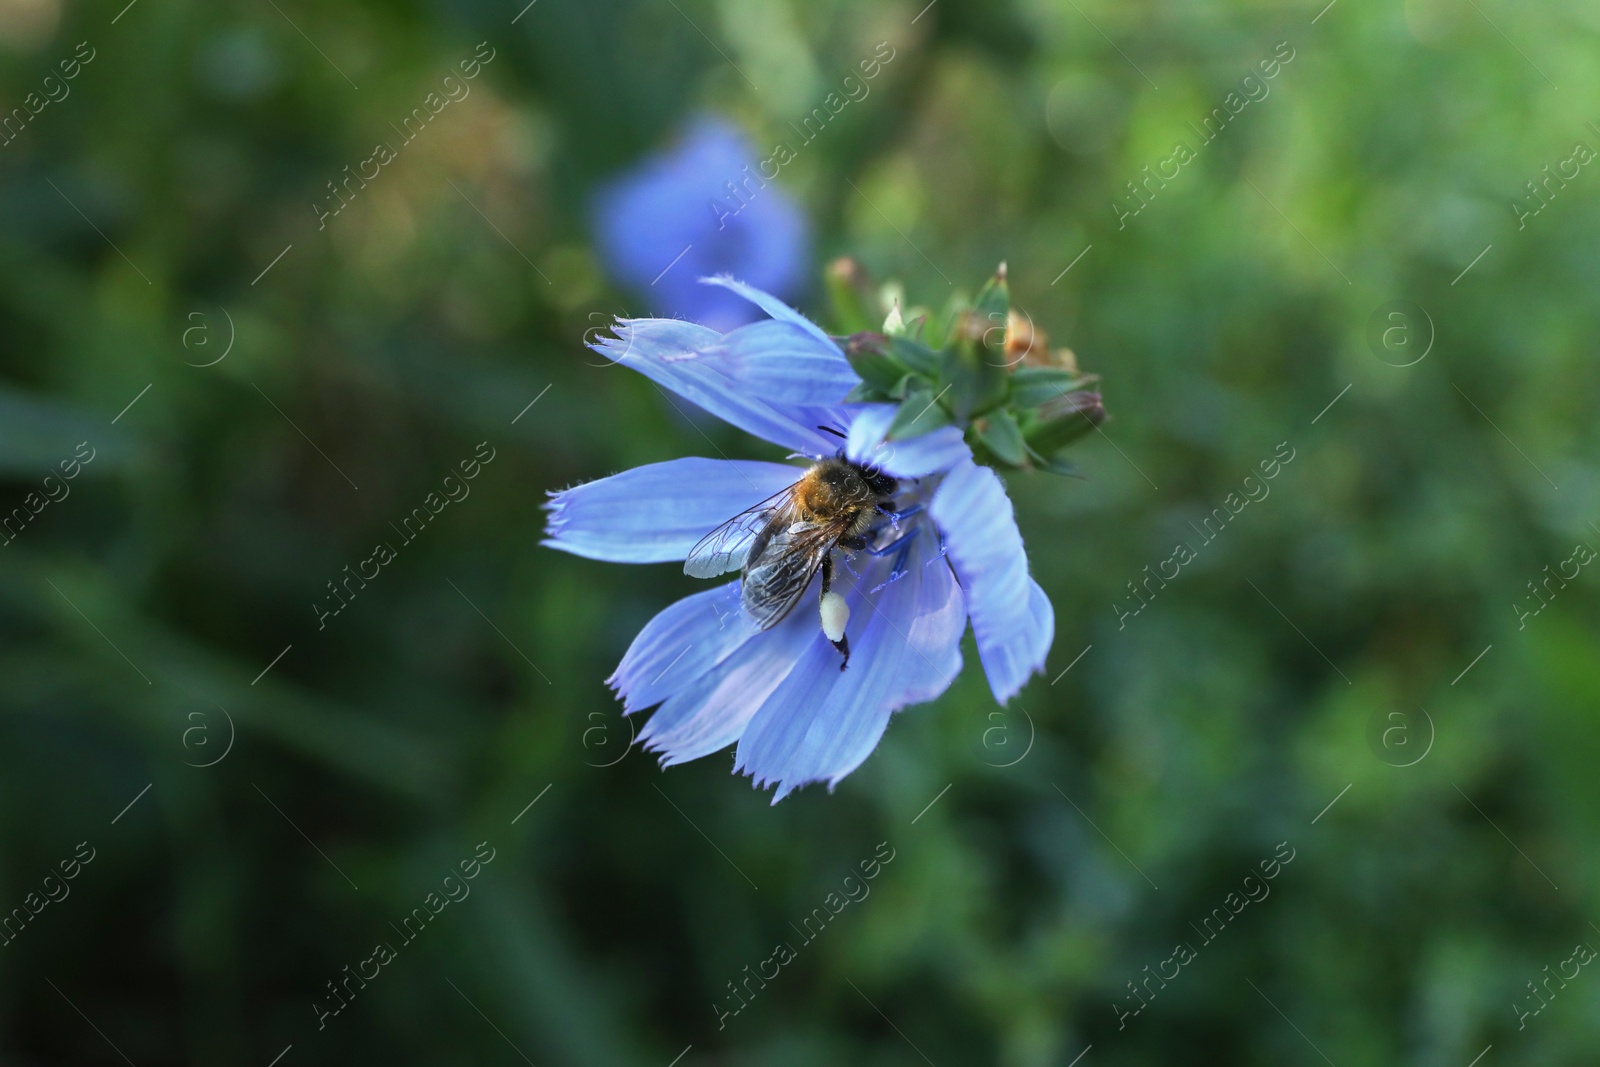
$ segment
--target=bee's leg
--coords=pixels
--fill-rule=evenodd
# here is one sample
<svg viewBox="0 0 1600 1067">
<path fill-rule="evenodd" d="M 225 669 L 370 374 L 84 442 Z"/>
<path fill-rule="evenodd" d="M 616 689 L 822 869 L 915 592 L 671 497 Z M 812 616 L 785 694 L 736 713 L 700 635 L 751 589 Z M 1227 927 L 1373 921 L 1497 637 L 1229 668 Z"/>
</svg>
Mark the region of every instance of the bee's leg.
<svg viewBox="0 0 1600 1067">
<path fill-rule="evenodd" d="M 825 636 L 844 657 L 839 668 L 842 672 L 846 667 L 850 656 L 848 637 L 845 631 L 850 612 L 848 604 L 841 595 L 831 590 L 833 575 L 832 552 L 823 557 L 821 568 L 821 593 L 819 607 L 821 626 Z"/>
<path fill-rule="evenodd" d="M 861 576 L 850 565 L 850 560 L 855 552 L 867 550 L 869 545 L 869 538 L 864 534 L 843 537 L 837 542 L 838 546 L 849 551 L 850 555 L 845 557 L 842 561 L 844 567 L 859 580 Z"/>
</svg>

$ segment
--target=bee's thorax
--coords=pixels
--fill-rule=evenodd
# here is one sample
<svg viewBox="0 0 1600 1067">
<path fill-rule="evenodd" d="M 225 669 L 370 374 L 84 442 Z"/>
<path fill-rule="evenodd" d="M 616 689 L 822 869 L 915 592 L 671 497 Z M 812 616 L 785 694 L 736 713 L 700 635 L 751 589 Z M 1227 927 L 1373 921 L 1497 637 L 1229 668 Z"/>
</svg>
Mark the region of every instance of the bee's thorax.
<svg viewBox="0 0 1600 1067">
<path fill-rule="evenodd" d="M 869 523 L 878 499 L 860 471 L 846 460 L 834 458 L 820 461 L 806 472 L 794 488 L 794 503 L 809 521 L 839 525 L 849 533 L 858 533 L 863 526 Z"/>
</svg>

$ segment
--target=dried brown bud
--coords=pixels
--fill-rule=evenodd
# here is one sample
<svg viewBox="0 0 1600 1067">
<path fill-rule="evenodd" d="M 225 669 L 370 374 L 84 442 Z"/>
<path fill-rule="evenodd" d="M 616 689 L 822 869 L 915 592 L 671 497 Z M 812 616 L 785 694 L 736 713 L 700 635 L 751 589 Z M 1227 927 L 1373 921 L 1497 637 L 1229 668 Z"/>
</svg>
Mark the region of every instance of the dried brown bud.
<svg viewBox="0 0 1600 1067">
<path fill-rule="evenodd" d="M 847 357 L 852 357 L 865 353 L 881 354 L 887 350 L 888 342 L 888 336 L 875 331 L 864 331 L 853 334 L 846 338 L 845 349 Z"/>
<path fill-rule="evenodd" d="M 871 280 L 864 266 L 855 258 L 848 256 L 841 256 L 830 262 L 826 269 L 828 278 L 868 292 L 871 290 Z"/>
<path fill-rule="evenodd" d="M 1053 366 L 1066 371 L 1075 375 L 1081 374 L 1076 361 L 1075 355 L 1071 349 L 1063 347 L 1055 350 L 1052 357 L 1048 360 L 1046 365 Z"/>
<path fill-rule="evenodd" d="M 1029 365 L 1049 365 L 1048 339 L 1043 329 L 1036 326 L 1030 317 L 1013 307 L 1008 310 L 1004 339 L 1004 354 L 1007 365 L 1012 366 L 1022 363 Z"/>
</svg>

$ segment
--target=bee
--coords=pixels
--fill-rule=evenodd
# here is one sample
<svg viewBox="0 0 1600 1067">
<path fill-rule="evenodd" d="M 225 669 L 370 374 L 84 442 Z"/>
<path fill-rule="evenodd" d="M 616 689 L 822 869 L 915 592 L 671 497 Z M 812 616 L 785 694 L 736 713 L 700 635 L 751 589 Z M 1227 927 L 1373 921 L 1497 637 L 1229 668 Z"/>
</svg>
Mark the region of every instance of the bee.
<svg viewBox="0 0 1600 1067">
<path fill-rule="evenodd" d="M 841 672 L 847 666 L 850 653 L 846 629 L 850 611 L 845 598 L 832 590 L 835 547 L 858 552 L 868 547 L 868 534 L 878 514 L 894 514 L 890 502 L 898 488 L 898 480 L 872 467 L 852 462 L 842 453 L 816 462 L 792 485 L 725 522 L 701 539 L 689 553 L 683 570 L 692 577 L 709 578 L 737 569 L 742 569 L 741 608 L 759 630 L 771 629 L 787 616 L 803 596 L 814 574 L 821 570 L 820 619 L 824 635 L 842 655 Z"/>
</svg>

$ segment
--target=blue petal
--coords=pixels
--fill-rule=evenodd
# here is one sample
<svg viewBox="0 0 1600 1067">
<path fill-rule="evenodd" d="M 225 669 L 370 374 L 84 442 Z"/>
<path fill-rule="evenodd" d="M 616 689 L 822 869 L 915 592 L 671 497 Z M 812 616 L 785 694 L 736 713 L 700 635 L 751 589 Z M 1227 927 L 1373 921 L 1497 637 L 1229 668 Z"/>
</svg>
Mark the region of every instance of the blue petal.
<svg viewBox="0 0 1600 1067">
<path fill-rule="evenodd" d="M 851 460 L 873 466 L 895 477 L 920 478 L 948 469 L 971 457 L 971 450 L 964 440 L 962 430 L 953 426 L 944 426 L 922 436 L 886 442 L 885 438 L 897 411 L 897 404 L 872 404 L 859 407 L 850 426 L 846 452 Z"/>
<path fill-rule="evenodd" d="M 608 358 L 631 368 L 724 421 L 781 446 L 816 457 L 834 450 L 828 438 L 815 428 L 819 423 L 816 409 L 806 408 L 803 399 L 757 395 L 750 386 L 737 383 L 728 377 L 729 362 L 722 335 L 710 329 L 674 319 L 618 320 L 613 329 L 615 337 L 604 337 L 590 347 Z M 822 409 L 822 419 L 831 413 Z"/>
<path fill-rule="evenodd" d="M 801 328 L 823 343 L 831 345 L 831 340 L 822 329 L 778 298 L 726 275 L 700 279 L 705 284 L 723 287 L 754 303 L 775 320 L 786 322 Z"/>
<path fill-rule="evenodd" d="M 698 541 L 718 525 L 795 483 L 802 473 L 798 467 L 766 462 L 684 458 L 648 465 L 551 494 L 544 545 L 591 559 L 619 562 L 645 563 L 683 560 Z"/>
<path fill-rule="evenodd" d="M 662 766 L 671 766 L 718 752 L 737 741 L 756 711 L 800 661 L 803 651 L 820 637 L 816 615 L 798 609 L 772 629 L 752 636 L 715 666 L 665 701 L 641 730 L 639 740 L 647 750 L 660 753 Z"/>
<path fill-rule="evenodd" d="M 727 358 L 726 373 L 731 380 L 746 387 L 757 396 L 783 398 L 787 404 L 837 405 L 861 380 L 832 341 L 819 341 L 807 331 L 788 322 L 767 320 L 733 330 L 725 339 Z"/>
<path fill-rule="evenodd" d="M 817 632 L 796 664 L 755 715 L 739 740 L 736 769 L 753 775 L 758 787 L 777 782 L 773 804 L 806 783 L 827 780 L 831 787 L 861 764 L 877 745 L 893 712 L 903 706 L 933 699 L 949 686 L 962 669 L 959 644 L 966 620 L 963 597 L 946 562 L 934 551 L 932 531 L 919 534 L 902 575 L 874 593 L 862 590 L 888 577 L 886 560 L 866 568 L 862 581 L 844 594 L 852 609 L 850 667 L 840 673 L 838 652 Z M 813 627 L 817 626 L 815 614 L 806 612 Z M 847 573 L 841 585 L 853 583 Z"/>
<path fill-rule="evenodd" d="M 642 629 L 607 682 L 623 700 L 625 714 L 657 704 L 692 685 L 756 633 L 740 610 L 740 583 L 735 581 L 686 597 L 660 612 Z"/>
<path fill-rule="evenodd" d="M 995 698 L 1004 705 L 1035 671 L 1042 670 L 1054 633 L 1053 610 L 1047 597 L 1028 574 L 1028 562 L 1012 506 L 996 473 L 969 460 L 948 473 L 930 503 L 929 514 L 944 536 L 946 553 L 965 593 L 978 650 Z"/>
</svg>

